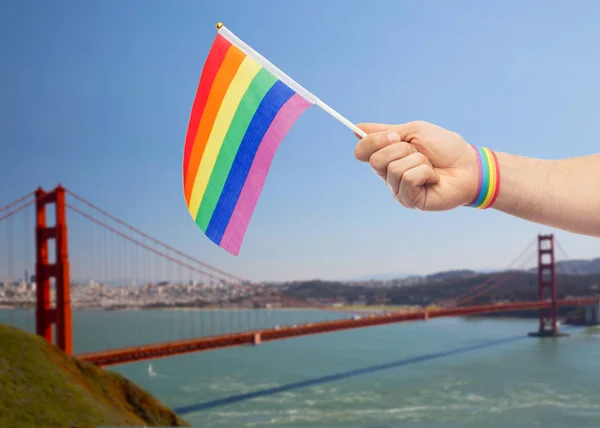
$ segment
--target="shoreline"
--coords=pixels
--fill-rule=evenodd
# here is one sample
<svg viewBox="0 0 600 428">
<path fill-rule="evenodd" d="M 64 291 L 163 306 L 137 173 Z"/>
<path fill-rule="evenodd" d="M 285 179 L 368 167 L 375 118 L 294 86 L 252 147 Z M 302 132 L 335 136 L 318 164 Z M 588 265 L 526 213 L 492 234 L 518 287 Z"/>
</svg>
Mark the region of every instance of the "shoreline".
<svg viewBox="0 0 600 428">
<path fill-rule="evenodd" d="M 128 307 L 108 308 L 96 306 L 72 306 L 72 310 L 85 310 L 96 311 L 100 310 L 109 311 L 116 311 L 133 310 L 137 311 L 142 310 L 161 310 L 184 311 L 190 311 L 194 310 L 203 311 L 212 311 L 229 310 L 233 311 L 238 310 L 278 310 L 282 311 L 289 310 L 303 310 L 308 311 L 325 310 L 318 308 L 288 307 L 264 308 L 250 308 L 230 307 L 232 308 L 224 307 L 172 307 L 168 306 L 152 307 Z M 29 306 L 4 305 L 0 304 L 0 309 L 28 309 L 35 310 L 35 305 Z"/>
<path fill-rule="evenodd" d="M 318 308 L 312 307 L 273 307 L 269 308 L 261 307 L 188 307 L 184 306 L 180 307 L 167 306 L 147 307 L 111 307 L 89 306 L 73 306 L 72 311 L 103 311 L 107 312 L 116 311 L 143 311 L 147 310 L 168 311 L 279 311 L 317 311 L 346 313 L 348 314 L 353 313 L 360 316 L 378 315 L 385 312 L 390 313 L 408 313 L 422 310 L 422 308 L 403 306 L 398 305 L 389 307 L 379 306 L 355 306 Z M 487 319 L 513 319 L 517 320 L 532 319 L 538 319 L 538 314 L 522 315 L 507 313 L 499 313 L 495 314 L 480 314 L 461 316 L 457 318 L 474 319 L 484 318 Z M 28 310 L 35 311 L 35 305 L 20 306 L 16 305 L 0 304 L 0 310 Z M 559 315 L 559 317 L 564 319 L 569 317 L 569 315 Z"/>
<path fill-rule="evenodd" d="M 336 312 L 350 314 L 355 311 L 355 315 L 366 317 L 375 315 L 376 316 L 384 312 L 393 313 L 409 313 L 419 309 L 414 308 L 410 309 L 397 307 L 388 308 L 382 307 L 374 307 L 370 310 L 365 307 L 356 308 L 348 307 L 321 308 L 286 307 L 266 308 L 226 308 L 204 307 L 131 307 L 120 308 L 86 307 L 72 307 L 73 312 L 80 311 L 102 311 L 106 312 L 119 311 L 148 311 L 152 310 L 163 311 L 180 311 L 184 312 L 199 311 L 256 311 L 261 310 L 277 312 L 307 311 Z M 502 315 L 496 314 L 467 315 L 453 317 L 471 321 L 484 320 L 503 320 L 512 321 L 537 320 L 539 315 L 533 314 L 528 316 L 506 313 Z M 0 310 L 22 310 L 35 312 L 35 306 L 12 306 L 4 304 L 0 304 Z M 559 316 L 560 325 L 573 325 L 568 321 L 569 315 L 564 316 Z"/>
<path fill-rule="evenodd" d="M 240 310 L 304 310 L 308 311 L 317 310 L 322 310 L 318 308 L 287 307 L 267 308 L 241 308 L 237 307 L 231 308 L 225 307 L 221 308 L 209 307 L 155 307 L 157 308 L 152 307 L 148 308 L 140 308 L 143 310 L 176 310 L 187 311 L 198 310 L 202 311 L 204 310 L 208 311 L 221 310 L 229 310 L 233 311 Z"/>
</svg>

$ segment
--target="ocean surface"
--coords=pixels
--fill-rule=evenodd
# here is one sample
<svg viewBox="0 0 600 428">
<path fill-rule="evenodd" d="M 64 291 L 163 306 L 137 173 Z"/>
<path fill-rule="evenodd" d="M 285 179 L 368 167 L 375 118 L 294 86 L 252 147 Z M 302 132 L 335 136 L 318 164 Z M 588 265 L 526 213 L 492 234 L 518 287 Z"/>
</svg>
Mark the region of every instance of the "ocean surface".
<svg viewBox="0 0 600 428">
<path fill-rule="evenodd" d="M 525 334 L 538 328 L 536 320 L 482 319 L 440 319 L 431 321 L 382 326 L 200 353 L 111 367 L 149 391 L 195 426 L 202 427 L 381 427 L 455 428 L 479 427 L 600 427 L 600 332 L 584 328 L 568 328 L 569 337 L 554 339 L 529 338 Z M 248 312 L 243 316 L 234 311 L 158 311 L 75 311 L 74 341 L 77 352 L 207 334 L 217 328 L 239 330 L 251 326 L 313 321 L 340 316 L 314 311 L 292 311 Z M 0 321 L 33 330 L 33 311 L 0 309 Z"/>
</svg>

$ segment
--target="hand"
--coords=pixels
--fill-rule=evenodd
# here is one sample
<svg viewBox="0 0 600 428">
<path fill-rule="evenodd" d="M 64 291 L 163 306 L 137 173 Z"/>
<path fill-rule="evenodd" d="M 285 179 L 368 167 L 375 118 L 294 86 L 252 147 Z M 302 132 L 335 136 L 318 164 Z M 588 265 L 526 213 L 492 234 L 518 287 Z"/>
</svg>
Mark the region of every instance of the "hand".
<svg viewBox="0 0 600 428">
<path fill-rule="evenodd" d="M 427 122 L 418 121 L 399 125 L 375 124 L 358 124 L 357 126 L 369 135 L 360 140 L 355 149 L 355 155 L 358 160 L 369 163 L 376 173 L 388 184 L 394 196 L 403 206 L 428 211 L 438 211 L 447 210 L 470 203 L 477 193 L 478 177 L 477 158 L 473 149 L 460 135 Z"/>
</svg>

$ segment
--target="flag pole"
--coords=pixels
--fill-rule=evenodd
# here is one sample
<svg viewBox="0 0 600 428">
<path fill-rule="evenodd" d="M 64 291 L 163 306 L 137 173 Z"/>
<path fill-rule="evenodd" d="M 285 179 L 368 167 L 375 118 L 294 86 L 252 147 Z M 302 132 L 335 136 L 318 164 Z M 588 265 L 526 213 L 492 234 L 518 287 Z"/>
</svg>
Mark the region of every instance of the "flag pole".
<svg viewBox="0 0 600 428">
<path fill-rule="evenodd" d="M 216 25 L 217 32 L 247 55 L 259 63 L 263 67 L 274 75 L 280 80 L 304 98 L 309 102 L 318 106 L 327 113 L 358 135 L 363 139 L 367 134 L 353 123 L 322 101 L 291 78 L 265 58 L 249 46 L 227 29 L 222 22 L 218 22 Z"/>
</svg>

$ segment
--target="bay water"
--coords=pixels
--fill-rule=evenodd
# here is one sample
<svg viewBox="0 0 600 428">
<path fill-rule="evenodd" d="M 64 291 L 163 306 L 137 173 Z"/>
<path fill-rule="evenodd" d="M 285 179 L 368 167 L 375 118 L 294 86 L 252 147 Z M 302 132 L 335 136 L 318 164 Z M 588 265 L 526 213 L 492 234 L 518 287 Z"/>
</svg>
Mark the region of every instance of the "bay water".
<svg viewBox="0 0 600 428">
<path fill-rule="evenodd" d="M 537 320 L 499 319 L 467 319 L 452 318 L 366 328 L 172 357 L 110 367 L 150 392 L 196 427 L 403 427 L 433 428 L 496 427 L 600 427 L 600 332 L 592 328 L 568 328 L 569 336 L 556 339 L 529 338 L 527 333 L 537 328 Z M 232 331 L 297 322 L 312 322 L 344 316 L 317 311 L 249 311 L 242 315 L 234 311 L 74 311 L 74 344 L 76 353 L 211 334 L 216 330 Z M 0 321 L 33 331 L 33 310 L 0 309 Z"/>
</svg>

